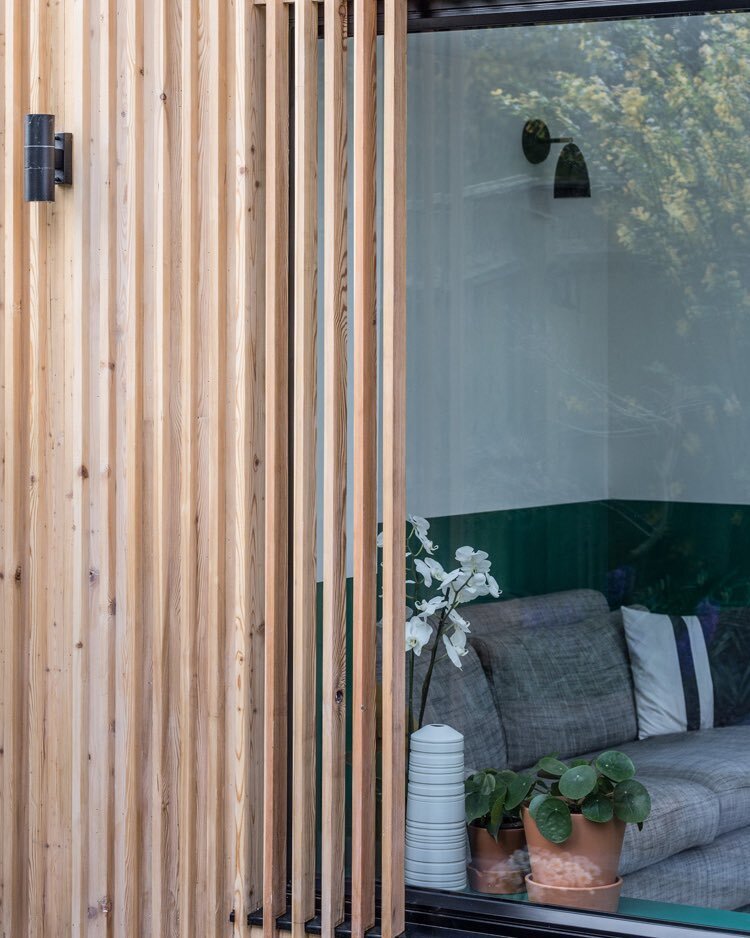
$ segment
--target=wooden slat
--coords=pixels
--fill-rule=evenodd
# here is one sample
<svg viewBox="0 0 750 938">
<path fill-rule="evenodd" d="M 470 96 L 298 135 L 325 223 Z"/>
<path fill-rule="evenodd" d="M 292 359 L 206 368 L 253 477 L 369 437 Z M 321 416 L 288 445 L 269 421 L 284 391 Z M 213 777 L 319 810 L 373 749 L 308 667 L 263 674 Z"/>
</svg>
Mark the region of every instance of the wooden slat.
<svg viewBox="0 0 750 938">
<path fill-rule="evenodd" d="M 119 99 L 117 199 L 119 211 L 118 232 L 116 381 L 117 439 L 116 473 L 124 489 L 117 497 L 116 690 L 115 795 L 115 926 L 119 936 L 142 937 L 141 920 L 142 897 L 139 893 L 142 861 L 140 821 L 141 705 L 140 672 L 144 647 L 141 638 L 143 627 L 141 546 L 142 542 L 142 504 L 143 310 L 143 135 L 144 131 L 142 87 L 143 49 L 143 0 L 118 0 L 118 95 Z"/>
<path fill-rule="evenodd" d="M 295 7 L 295 27 L 294 240 L 294 341 L 293 470 L 293 641 L 292 684 L 293 706 L 292 774 L 292 895 L 292 925 L 294 935 L 304 936 L 304 923 L 315 915 L 316 815 L 316 532 L 316 420 L 317 382 L 316 378 L 317 290 L 317 64 L 318 21 L 316 0 L 297 0 Z"/>
<path fill-rule="evenodd" d="M 6 595 L 4 584 L 6 562 L 5 551 L 4 508 L 5 500 L 5 388 L 6 384 L 5 363 L 5 331 L 3 322 L 0 326 L 0 751 L 5 751 L 5 636 L 6 632 L 5 601 Z M 3 39 L 0 43 L 0 102 L 0 155 L 0 225 L 5 225 L 5 123 L 6 119 L 5 102 L 6 61 L 5 34 L 6 9 L 4 3 L 0 2 L 0 29 Z M 5 852 L 4 843 L 4 831 L 0 829 L 0 928 L 3 927 L 4 887 L 5 882 L 4 869 Z M 5 310 L 5 284 L 4 271 L 6 254 L 5 244 L 0 251 L 0 302 Z M 4 760 L 0 760 L 0 828 L 2 828 L 5 820 L 4 795 Z"/>
<path fill-rule="evenodd" d="M 247 913 L 258 908 L 262 903 L 263 679 L 263 374 L 263 225 L 265 194 L 261 187 L 264 143 L 264 15 L 250 4 L 238 3 L 228 23 L 227 49 L 230 74 L 228 132 L 233 154 L 228 167 L 230 194 L 228 217 L 228 269 L 233 272 L 228 284 L 227 369 L 228 470 L 227 491 L 227 664 L 226 679 L 227 747 L 227 904 L 234 912 L 234 936 L 244 935 Z"/>
<path fill-rule="evenodd" d="M 115 628 L 115 438 L 114 338 L 115 330 L 116 209 L 114 180 L 116 172 L 116 90 L 115 0 L 101 0 L 90 8 L 91 52 L 91 71 L 93 75 L 92 136 L 89 185 L 91 192 L 91 274 L 89 286 L 92 315 L 89 349 L 89 376 L 91 383 L 91 411 L 86 416 L 90 426 L 90 465 L 91 504 L 89 523 L 90 555 L 89 597 L 89 720 L 88 803 L 87 938 L 109 938 L 114 887 L 114 826 Z"/>
<path fill-rule="evenodd" d="M 287 750 L 288 504 L 288 336 L 288 289 L 289 121 L 288 117 L 289 71 L 288 9 L 282 0 L 274 0 L 266 5 L 266 169 L 267 191 L 266 214 L 266 445 L 265 561 L 266 577 L 265 614 L 266 631 L 264 705 L 264 877 L 263 904 L 265 933 L 271 938 L 276 918 L 286 908 Z"/>
<path fill-rule="evenodd" d="M 209 0 L 204 18 L 207 40 L 205 52 L 206 74 L 201 84 L 201 101 L 207 112 L 200 131 L 201 138 L 206 140 L 205 174 L 201 186 L 201 211 L 206 240 L 200 256 L 207 269 L 205 302 L 201 296 L 200 322 L 205 362 L 202 371 L 207 384 L 204 395 L 207 437 L 205 474 L 199 479 L 199 499 L 205 513 L 199 532 L 201 542 L 205 536 L 206 576 L 206 603 L 204 632 L 205 696 L 200 694 L 200 704 L 205 707 L 206 745 L 202 748 L 205 767 L 206 830 L 205 853 L 206 903 L 204 933 L 212 938 L 225 932 L 227 912 L 222 906 L 223 894 L 224 819 L 222 802 L 215 794 L 224 790 L 224 718 L 225 558 L 225 503 L 226 481 L 225 463 L 226 301 L 226 117 L 225 0 Z"/>
<path fill-rule="evenodd" d="M 383 617 L 382 734 L 383 744 L 381 923 L 383 938 L 394 938 L 404 930 L 405 710 L 404 626 L 405 568 L 404 562 L 406 410 L 406 124 L 407 74 L 406 70 L 407 0 L 385 0 L 383 81 L 384 89 L 383 178 L 383 503 Z"/>
<path fill-rule="evenodd" d="M 172 283 L 170 272 L 172 260 L 171 218 L 170 100 L 174 90 L 170 80 L 170 42 L 173 23 L 170 0 L 155 0 L 150 12 L 146 69 L 148 113 L 153 135 L 153 172 L 149 181 L 149 202 L 153 215 L 150 250 L 153 259 L 150 286 L 152 318 L 152 424 L 151 551 L 151 627 L 152 631 L 151 768 L 150 798 L 152 803 L 150 872 L 151 890 L 151 935 L 155 938 L 170 933 L 171 924 L 168 898 L 170 887 L 169 862 L 169 709 L 169 515 L 171 486 L 170 371 L 172 320 Z"/>
<path fill-rule="evenodd" d="M 161 757 L 161 808 L 163 816 L 164 849 L 161 882 L 163 893 L 160 902 L 165 935 L 181 935 L 179 912 L 185 891 L 181 888 L 183 871 L 187 871 L 180 849 L 182 806 L 180 783 L 182 730 L 186 712 L 183 708 L 181 674 L 184 635 L 189 633 L 189 617 L 183 620 L 182 494 L 183 441 L 186 435 L 182 409 L 183 394 L 182 373 L 183 325 L 185 321 L 183 290 L 187 280 L 183 266 L 183 113 L 183 18 L 185 7 L 183 0 L 170 0 L 167 9 L 167 38 L 163 53 L 167 67 L 160 69 L 166 83 L 159 94 L 165 96 L 165 149 L 169 157 L 167 181 L 163 187 L 170 197 L 169 207 L 165 207 L 165 229 L 169 237 L 169 285 L 164 285 L 169 295 L 169 338 L 168 379 L 169 419 L 169 441 L 165 440 L 164 462 L 168 464 L 168 481 L 164 488 L 168 558 L 167 604 L 168 627 L 164 645 L 166 660 L 162 675 L 168 686 L 164 693 L 167 704 L 165 751 Z"/>
<path fill-rule="evenodd" d="M 333 938 L 335 928 L 344 918 L 345 837 L 346 683 L 346 496 L 347 452 L 347 114 L 347 8 L 337 0 L 325 0 L 324 90 L 325 110 L 324 143 L 324 393 L 323 650 L 322 725 L 321 918 L 323 938 Z"/>
<path fill-rule="evenodd" d="M 180 429 L 178 445 L 181 453 L 179 497 L 180 529 L 179 595 L 180 670 L 179 681 L 178 847 L 180 860 L 178 915 L 180 938 L 191 938 L 196 912 L 196 884 L 198 873 L 196 838 L 196 717 L 194 707 L 195 692 L 197 599 L 196 464 L 197 441 L 194 432 L 196 408 L 196 296 L 195 284 L 198 259 L 196 174 L 194 165 L 198 120 L 197 38 L 198 22 L 197 0 L 184 0 L 182 7 L 182 119 L 180 144 L 182 265 L 180 339 Z"/>
<path fill-rule="evenodd" d="M 64 844 L 62 854 L 53 860 L 56 867 L 66 862 L 70 865 L 70 881 L 61 883 L 68 892 L 68 902 L 62 905 L 55 920 L 48 922 L 49 931 L 83 933 L 89 920 L 88 906 L 89 738 L 90 537 L 91 472 L 90 427 L 84 417 L 90 410 L 89 348 L 90 330 L 90 194 L 91 100 L 92 96 L 90 44 L 89 0 L 79 0 L 66 8 L 63 25 L 65 41 L 65 87 L 78 87 L 81 93 L 67 96 L 61 113 L 64 131 L 71 132 L 77 142 L 76 157 L 87 171 L 80 184 L 61 194 L 60 203 L 64 210 L 65 262 L 64 322 L 65 390 L 64 418 L 66 495 L 65 526 L 65 618 L 69 628 L 65 637 L 70 668 L 63 687 L 62 712 L 70 711 L 70 727 L 62 734 L 64 745 L 71 745 L 70 768 L 62 768 L 63 782 L 57 793 L 63 798 L 70 790 L 70 836 Z"/>
<path fill-rule="evenodd" d="M 377 5 L 375 0 L 354 0 L 354 102 L 353 191 L 354 377 L 353 524 L 353 708 L 352 829 L 352 928 L 355 938 L 360 938 L 374 922 L 375 841 L 376 701 L 375 661 L 376 622 L 377 446 L 377 364 L 375 199 L 376 133 L 376 43 Z"/>
<path fill-rule="evenodd" d="M 47 637 L 51 629 L 51 613 L 49 600 L 52 472 L 51 390 L 49 385 L 53 372 L 50 359 L 50 299 L 48 265 L 49 242 L 48 223 L 49 205 L 41 204 L 29 207 L 29 347 L 30 363 L 29 436 L 29 519 L 30 523 L 28 576 L 30 597 L 29 637 L 30 649 L 28 698 L 29 744 L 29 858 L 28 879 L 30 930 L 44 934 L 44 902 L 46 875 L 47 800 L 45 786 L 45 736 Z M 49 112 L 48 7 L 42 0 L 34 0 L 29 9 L 30 57 L 30 107 L 36 112 Z"/>
<path fill-rule="evenodd" d="M 28 529 L 25 497 L 28 487 L 28 434 L 25 407 L 28 376 L 28 278 L 28 215 L 18 180 L 22 178 L 24 103 L 27 99 L 27 9 L 13 0 L 5 0 L 5 68 L 4 255 L 4 469 L 3 526 L 4 541 L 3 568 L 3 688 L 4 702 L 3 801 L 3 924 L 7 935 L 23 935 L 27 919 L 28 897 L 26 874 L 28 867 L 28 786 L 26 709 L 28 596 Z"/>
</svg>

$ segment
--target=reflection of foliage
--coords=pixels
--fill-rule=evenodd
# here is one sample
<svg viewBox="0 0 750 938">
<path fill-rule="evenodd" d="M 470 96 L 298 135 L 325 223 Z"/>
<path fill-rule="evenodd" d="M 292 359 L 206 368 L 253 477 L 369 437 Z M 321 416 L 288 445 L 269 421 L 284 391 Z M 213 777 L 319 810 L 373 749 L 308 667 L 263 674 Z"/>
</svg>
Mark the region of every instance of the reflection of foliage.
<svg viewBox="0 0 750 938">
<path fill-rule="evenodd" d="M 528 66 L 505 74 L 497 67 L 498 86 L 488 91 L 487 69 L 481 71 L 484 94 L 500 109 L 546 119 L 557 133 L 572 134 L 581 145 L 599 193 L 613 190 L 617 198 L 600 197 L 597 207 L 608 212 L 618 244 L 648 261 L 684 296 L 684 316 L 676 326 L 682 335 L 707 311 L 733 315 L 735 330 L 744 329 L 750 306 L 750 291 L 744 262 L 750 243 L 750 181 L 746 172 L 750 161 L 750 31 L 746 14 L 598 24 L 596 31 L 569 25 L 554 27 L 563 45 L 560 58 L 575 65 L 567 69 L 548 68 L 550 53 L 555 47 L 546 31 L 538 33 L 538 59 L 531 40 L 525 56 Z"/>
<path fill-rule="evenodd" d="M 656 612 L 671 614 L 701 614 L 708 603 L 717 607 L 750 607 L 750 572 L 747 561 L 750 551 L 750 509 L 717 505 L 619 501 L 614 500 L 607 503 L 609 511 L 610 572 L 608 576 L 608 597 L 613 607 L 622 604 L 641 604 Z"/>
<path fill-rule="evenodd" d="M 721 725 L 730 725 L 750 716 L 750 609 L 727 609 L 719 616 L 716 630 L 708 646 L 714 685 L 716 722 Z"/>
<path fill-rule="evenodd" d="M 712 505 L 613 501 L 608 503 L 610 536 L 610 571 L 607 584 L 609 601 L 613 608 L 623 605 L 640 604 L 655 612 L 673 615 L 696 614 L 700 619 L 706 640 L 714 683 L 716 725 L 730 725 L 750 716 L 750 573 L 746 562 L 750 552 L 750 508 Z"/>
</svg>

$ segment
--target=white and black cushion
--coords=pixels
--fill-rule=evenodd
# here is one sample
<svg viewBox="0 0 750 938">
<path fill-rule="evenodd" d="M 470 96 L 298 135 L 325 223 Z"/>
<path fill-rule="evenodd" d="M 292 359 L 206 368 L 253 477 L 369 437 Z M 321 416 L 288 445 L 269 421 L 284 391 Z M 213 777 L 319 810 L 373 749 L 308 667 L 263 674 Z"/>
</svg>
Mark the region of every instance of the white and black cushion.
<svg viewBox="0 0 750 938">
<path fill-rule="evenodd" d="M 714 727 L 714 689 L 704 633 L 698 617 L 657 614 L 638 609 L 623 607 L 623 619 L 634 684 L 639 738 Z"/>
</svg>

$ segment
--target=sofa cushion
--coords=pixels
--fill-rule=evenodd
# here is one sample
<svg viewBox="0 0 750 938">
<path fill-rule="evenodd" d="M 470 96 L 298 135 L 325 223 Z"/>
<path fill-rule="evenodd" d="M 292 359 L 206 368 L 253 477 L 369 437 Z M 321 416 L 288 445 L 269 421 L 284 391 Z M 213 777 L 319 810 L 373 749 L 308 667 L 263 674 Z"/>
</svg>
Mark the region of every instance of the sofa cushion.
<svg viewBox="0 0 750 938">
<path fill-rule="evenodd" d="M 750 902 L 750 826 L 720 837 L 710 844 L 690 850 L 625 877 L 622 892 L 623 896 L 669 903 L 720 909 L 737 909 Z"/>
<path fill-rule="evenodd" d="M 470 622 L 473 635 L 491 639 L 498 631 L 512 626 L 531 627 L 546 625 L 560 625 L 585 619 L 600 614 L 605 614 L 610 610 L 605 597 L 595 590 L 579 589 L 507 600 L 503 600 L 472 605 L 463 608 Z"/>
<path fill-rule="evenodd" d="M 652 801 L 652 811 L 641 832 L 635 825 L 627 825 L 620 866 L 621 876 L 644 868 L 693 847 L 708 844 L 718 835 L 720 807 L 716 794 L 701 784 L 670 777 L 652 775 L 638 771 L 638 779 L 648 788 Z"/>
<path fill-rule="evenodd" d="M 639 738 L 714 727 L 714 687 L 703 629 L 698 617 L 651 613 L 645 610 L 623 607 L 624 630 L 634 683 Z"/>
<path fill-rule="evenodd" d="M 710 729 L 688 733 L 675 734 L 630 742 L 618 747 L 633 759 L 639 778 L 648 776 L 656 786 L 659 779 L 677 779 L 702 785 L 714 793 L 719 807 L 718 834 L 750 826 L 750 725 Z"/>
<path fill-rule="evenodd" d="M 605 610 L 581 621 L 535 621 L 533 615 L 509 621 L 502 615 L 497 616 L 491 631 L 487 620 L 477 628 L 476 615 L 472 620 L 472 643 L 491 678 L 491 684 L 504 730 L 510 768 L 521 769 L 532 765 L 543 755 L 554 752 L 565 758 L 593 748 L 606 749 L 635 738 L 637 727 L 629 667 L 619 615 Z M 482 606 L 482 612 L 489 611 L 491 606 Z M 492 604 L 499 614 L 502 606 Z M 574 614 L 565 603 L 568 615 Z"/>
</svg>

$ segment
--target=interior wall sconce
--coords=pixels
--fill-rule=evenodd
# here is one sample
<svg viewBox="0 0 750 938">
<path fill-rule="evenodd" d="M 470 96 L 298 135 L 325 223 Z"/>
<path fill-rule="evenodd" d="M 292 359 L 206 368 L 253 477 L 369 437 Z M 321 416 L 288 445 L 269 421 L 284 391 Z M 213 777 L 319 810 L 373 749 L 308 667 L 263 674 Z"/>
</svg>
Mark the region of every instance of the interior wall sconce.
<svg viewBox="0 0 750 938">
<path fill-rule="evenodd" d="M 522 146 L 524 154 L 530 163 L 535 164 L 543 162 L 549 155 L 552 144 L 565 144 L 559 156 L 555 173 L 554 190 L 554 198 L 578 198 L 591 196 L 590 181 L 587 167 L 582 153 L 570 137 L 552 138 L 545 122 L 539 119 L 532 119 L 525 123 L 522 135 Z"/>
<path fill-rule="evenodd" d="M 44 114 L 27 114 L 25 120 L 24 171 L 24 198 L 26 202 L 55 202 L 55 185 L 72 185 L 72 133 L 54 133 L 54 115 Z"/>
</svg>

